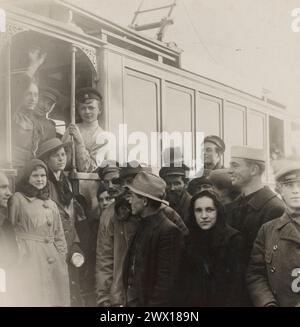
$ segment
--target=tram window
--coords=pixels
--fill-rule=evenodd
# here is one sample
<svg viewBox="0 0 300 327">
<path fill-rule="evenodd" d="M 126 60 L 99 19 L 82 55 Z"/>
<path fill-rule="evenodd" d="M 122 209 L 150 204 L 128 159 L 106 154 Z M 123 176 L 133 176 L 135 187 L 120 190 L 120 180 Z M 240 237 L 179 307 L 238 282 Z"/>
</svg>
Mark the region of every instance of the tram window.
<svg viewBox="0 0 300 327">
<path fill-rule="evenodd" d="M 265 127 L 264 129 L 265 123 L 265 116 L 259 113 L 252 110 L 248 110 L 247 115 L 247 145 L 251 147 L 258 148 L 265 148 L 265 133 L 264 135 Z"/>
<path fill-rule="evenodd" d="M 192 141 L 188 142 L 188 135 L 192 136 L 192 113 L 194 106 L 193 91 L 189 89 L 182 87 L 177 86 L 170 83 L 166 83 L 166 97 L 165 101 L 166 105 L 163 109 L 162 118 L 162 129 L 164 132 L 168 132 L 170 136 L 174 133 L 181 135 L 181 143 L 179 138 L 177 143 L 169 144 L 167 140 L 163 140 L 163 149 L 167 148 L 171 146 L 179 147 L 182 149 L 182 153 L 185 153 L 185 161 L 187 165 L 191 166 L 193 154 Z M 185 146 L 189 145 L 189 149 L 184 148 L 184 144 Z M 184 138 L 186 135 L 186 145 L 184 142 Z M 190 134 L 183 134 L 188 133 Z"/>
<path fill-rule="evenodd" d="M 228 166 L 230 158 L 230 150 L 231 146 L 238 145 L 245 145 L 245 131 L 246 133 L 245 124 L 245 108 L 239 105 L 227 102 L 226 101 L 224 109 L 224 139 L 226 146 L 229 151 L 225 151 L 224 158 L 225 166 Z"/>
<path fill-rule="evenodd" d="M 284 125 L 283 120 L 276 118 L 272 116 L 269 116 L 269 130 L 270 150 L 270 161 L 275 160 L 283 158 L 284 154 Z"/>
<path fill-rule="evenodd" d="M 221 126 L 220 122 L 221 112 L 221 101 L 217 98 L 198 93 L 200 94 L 197 100 L 196 119 L 196 131 L 202 132 L 206 135 L 214 135 L 221 136 Z"/>
<path fill-rule="evenodd" d="M 128 128 L 128 142 L 133 142 L 133 143 L 139 139 L 139 135 L 136 134 L 137 140 L 133 133 L 140 132 L 145 133 L 147 137 L 139 140 L 140 143 L 134 144 L 128 144 L 128 155 L 133 154 L 135 156 L 134 147 L 138 152 L 139 157 L 129 157 L 128 160 L 140 160 L 150 164 L 151 155 L 156 155 L 158 151 L 152 154 L 150 145 L 151 143 L 151 133 L 157 132 L 157 113 L 159 109 L 159 102 L 158 92 L 159 80 L 140 73 L 132 72 L 127 69 L 125 76 L 125 90 L 124 94 L 125 98 L 124 118 Z M 140 151 L 137 149 L 140 145 Z M 155 142 L 155 146 L 157 146 L 157 142 Z M 151 158 L 154 160 L 157 158 Z"/>
</svg>

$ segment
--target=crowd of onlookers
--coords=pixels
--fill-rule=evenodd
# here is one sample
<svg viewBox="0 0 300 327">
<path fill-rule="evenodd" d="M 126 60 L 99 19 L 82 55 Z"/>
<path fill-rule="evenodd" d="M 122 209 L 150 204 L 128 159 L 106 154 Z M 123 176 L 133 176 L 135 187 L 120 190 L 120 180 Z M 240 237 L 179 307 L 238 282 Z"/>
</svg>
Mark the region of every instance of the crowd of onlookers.
<svg viewBox="0 0 300 327">
<path fill-rule="evenodd" d="M 300 162 L 281 159 L 274 168 L 277 194 L 264 184 L 262 179 L 267 163 L 266 150 L 234 145 L 230 150 L 230 164 L 228 168 L 221 166 L 225 145 L 220 137 L 213 135 L 204 138 L 204 169 L 195 178 L 189 179 L 189 168 L 184 163 L 180 151 L 176 148 L 169 149 L 169 161 L 164 163 L 157 176 L 148 165 L 133 161 L 120 165 L 116 161 L 106 160 L 99 166 L 96 159 L 103 146 L 97 143 L 98 137 L 103 131 L 98 122 L 102 109 L 100 93 L 89 86 L 76 92 L 77 111 L 82 122 L 68 125 L 64 135 L 57 135 L 55 127 L 49 116 L 60 96 L 58 90 L 40 86 L 33 77 L 47 56 L 38 49 L 29 52 L 29 66 L 21 81 L 22 96 L 14 117 L 13 128 L 13 165 L 18 170 L 15 193 L 11 194 L 8 178 L 0 172 L 0 276 L 6 290 L 0 290 L 0 305 L 13 306 L 250 306 L 300 306 Z M 96 172 L 98 179 L 77 182 L 69 171 L 71 166 L 81 172 Z"/>
</svg>

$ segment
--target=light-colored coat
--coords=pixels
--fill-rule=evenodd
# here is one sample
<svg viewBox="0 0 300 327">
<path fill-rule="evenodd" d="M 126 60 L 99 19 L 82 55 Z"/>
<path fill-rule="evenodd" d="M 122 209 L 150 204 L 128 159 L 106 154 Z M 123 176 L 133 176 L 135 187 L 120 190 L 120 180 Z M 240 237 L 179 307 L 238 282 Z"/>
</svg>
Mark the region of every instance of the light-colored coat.
<svg viewBox="0 0 300 327">
<path fill-rule="evenodd" d="M 28 197 L 20 193 L 16 193 L 10 200 L 9 207 L 9 219 L 15 229 L 19 252 L 19 268 L 22 273 L 22 277 L 19 283 L 20 293 L 19 304 L 23 306 L 70 306 L 69 282 L 68 271 L 66 262 L 67 246 L 60 216 L 57 206 L 52 200 L 43 200 L 33 197 Z"/>
</svg>

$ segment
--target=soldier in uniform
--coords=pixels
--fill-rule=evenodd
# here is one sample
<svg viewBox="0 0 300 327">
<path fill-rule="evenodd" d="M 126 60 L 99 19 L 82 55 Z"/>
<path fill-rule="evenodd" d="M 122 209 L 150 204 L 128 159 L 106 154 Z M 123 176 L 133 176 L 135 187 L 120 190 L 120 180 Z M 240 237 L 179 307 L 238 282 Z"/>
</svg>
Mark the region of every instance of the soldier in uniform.
<svg viewBox="0 0 300 327">
<path fill-rule="evenodd" d="M 228 219 L 228 223 L 234 228 L 240 231 L 245 240 L 245 262 L 248 263 L 254 241 L 261 226 L 268 221 L 280 217 L 284 211 L 284 204 L 268 186 L 263 186 L 262 179 L 262 175 L 265 169 L 265 150 L 240 146 L 234 146 L 231 150 L 231 158 L 229 172 L 233 186 L 238 188 L 241 194 L 232 204 Z"/>
<path fill-rule="evenodd" d="M 89 87 L 79 89 L 75 96 L 78 103 L 77 110 L 82 122 L 75 124 L 70 124 L 63 137 L 63 142 L 69 141 L 72 134 L 75 144 L 76 162 L 77 168 L 79 172 L 93 172 L 97 167 L 97 156 L 100 157 L 99 150 L 106 144 L 101 142 L 101 134 L 105 131 L 100 127 L 98 119 L 102 112 L 102 97 L 96 89 Z"/>
<path fill-rule="evenodd" d="M 282 168 L 278 170 L 275 176 L 277 187 L 285 203 L 286 207 L 284 214 L 280 217 L 265 224 L 261 227 L 254 244 L 249 264 L 246 278 L 248 289 L 254 305 L 263 307 L 272 306 L 300 306 L 300 254 L 299 250 L 300 244 L 300 162 L 286 161 Z"/>
</svg>

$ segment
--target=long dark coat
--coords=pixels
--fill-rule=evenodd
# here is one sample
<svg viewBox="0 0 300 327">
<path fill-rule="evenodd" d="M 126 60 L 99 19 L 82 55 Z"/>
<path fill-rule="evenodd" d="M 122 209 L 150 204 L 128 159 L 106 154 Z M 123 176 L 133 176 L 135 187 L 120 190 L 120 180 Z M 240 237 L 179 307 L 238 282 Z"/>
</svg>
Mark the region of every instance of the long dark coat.
<svg viewBox="0 0 300 327">
<path fill-rule="evenodd" d="M 139 264 L 136 268 L 135 279 L 135 284 L 139 285 L 138 290 L 138 306 L 145 306 L 149 307 L 162 306 L 172 306 L 173 296 L 175 291 L 181 257 L 183 246 L 183 236 L 178 227 L 162 214 L 159 210 L 158 212 L 141 220 L 137 231 L 128 251 L 124 264 L 124 285 L 126 292 L 128 288 L 128 283 L 130 256 L 135 254 L 136 260 Z M 133 254 L 134 244 L 139 239 L 138 250 Z"/>
<path fill-rule="evenodd" d="M 173 208 L 179 215 L 182 219 L 185 224 L 188 225 L 189 221 L 190 211 L 190 204 L 192 196 L 185 190 L 183 191 L 177 206 Z"/>
<path fill-rule="evenodd" d="M 265 223 L 282 215 L 284 211 L 284 204 L 267 185 L 255 193 L 255 195 L 247 202 L 243 201 L 243 197 L 240 197 L 231 204 L 230 208 L 227 212 L 228 217 L 227 221 L 229 225 L 240 232 L 245 240 L 245 251 L 244 256 L 246 265 L 248 263 L 254 241 L 261 226 Z"/>
<path fill-rule="evenodd" d="M 263 225 L 259 232 L 254 244 L 247 272 L 246 279 L 250 295 L 255 306 L 265 306 L 271 303 L 275 303 L 280 306 L 300 306 L 300 232 L 299 217 L 297 218 L 298 222 L 294 220 L 286 213 L 281 217 Z"/>
<path fill-rule="evenodd" d="M 75 225 L 78 224 L 78 220 L 86 219 L 84 215 L 79 215 L 77 207 L 76 200 L 72 199 L 69 206 L 64 205 L 60 200 L 56 189 L 54 185 L 51 181 L 48 181 L 48 185 L 51 199 L 56 203 L 59 210 L 65 237 L 67 244 L 68 253 L 67 254 L 68 271 L 69 273 L 70 284 L 71 306 L 83 306 L 83 300 L 81 294 L 79 276 L 79 268 L 75 267 L 71 262 L 72 255 L 75 253 L 79 253 L 84 256 L 82 249 L 81 251 L 80 241 Z"/>
<path fill-rule="evenodd" d="M 197 307 L 208 306 L 243 306 L 244 302 L 243 291 L 243 284 L 245 268 L 242 257 L 244 242 L 240 233 L 226 224 L 220 228 L 215 232 L 214 237 L 206 238 L 203 245 L 197 243 L 197 234 L 192 231 L 187 243 L 184 259 L 184 266 L 182 270 L 182 284 L 183 289 L 182 306 L 193 306 Z M 198 234 L 200 238 L 206 232 L 202 232 Z M 204 244 L 207 242 L 211 244 Z"/>
</svg>

